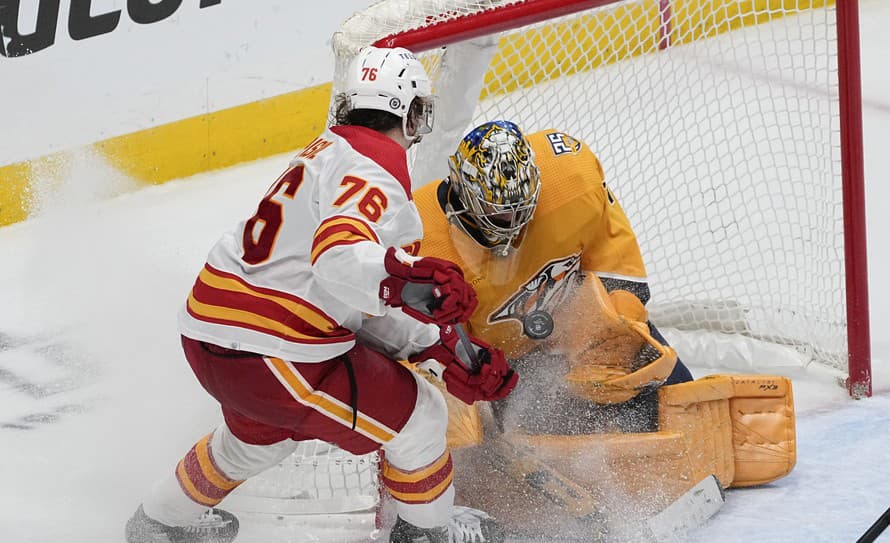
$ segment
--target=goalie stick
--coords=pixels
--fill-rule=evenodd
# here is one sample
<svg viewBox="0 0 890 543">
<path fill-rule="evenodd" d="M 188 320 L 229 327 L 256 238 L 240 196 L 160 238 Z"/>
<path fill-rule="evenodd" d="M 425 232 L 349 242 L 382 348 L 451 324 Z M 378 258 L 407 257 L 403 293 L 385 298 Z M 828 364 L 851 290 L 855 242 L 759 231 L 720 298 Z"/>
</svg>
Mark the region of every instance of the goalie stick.
<svg viewBox="0 0 890 543">
<path fill-rule="evenodd" d="M 599 532 L 604 528 L 608 529 L 601 501 L 590 492 L 547 464 L 539 460 L 532 450 L 509 442 L 503 437 L 486 432 L 486 451 L 491 455 L 495 468 L 514 480 L 524 483 L 539 491 L 551 502 L 567 511 Z M 715 475 L 709 475 L 674 501 L 667 507 L 638 525 L 620 527 L 622 532 L 632 532 L 645 541 L 669 541 L 692 529 L 702 525 L 716 513 L 725 504 L 725 497 L 721 486 Z"/>
<path fill-rule="evenodd" d="M 496 468 L 512 479 L 522 482 L 539 491 L 551 502 L 567 511 L 580 520 L 590 522 L 593 527 L 604 528 L 602 502 L 584 488 L 539 459 L 530 448 L 511 443 L 504 436 L 500 420 L 496 417 L 497 430 L 492 429 L 490 424 L 484 424 L 485 446 L 492 456 Z M 647 519 L 640 526 L 626 527 L 646 540 L 655 541 L 668 541 L 693 528 L 700 526 L 714 515 L 725 504 L 725 495 L 715 475 L 709 475 L 659 513 Z M 471 358 L 471 371 L 479 371 L 479 365 L 474 356 L 473 344 L 462 325 L 458 324 L 455 329 L 461 342 Z"/>
</svg>

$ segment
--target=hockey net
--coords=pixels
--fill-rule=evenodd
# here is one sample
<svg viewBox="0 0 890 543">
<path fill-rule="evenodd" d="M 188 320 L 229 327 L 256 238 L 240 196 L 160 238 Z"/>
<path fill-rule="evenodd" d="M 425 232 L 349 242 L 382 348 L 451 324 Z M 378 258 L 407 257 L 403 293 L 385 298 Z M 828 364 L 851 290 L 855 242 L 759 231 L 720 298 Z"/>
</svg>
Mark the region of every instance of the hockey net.
<svg viewBox="0 0 890 543">
<path fill-rule="evenodd" d="M 649 306 L 653 322 L 674 332 L 682 358 L 712 366 L 740 356 L 732 365 L 747 368 L 819 364 L 849 378 L 852 395 L 870 394 L 861 166 L 856 3 L 844 2 L 840 8 L 821 0 L 642 0 L 540 0 L 426 1 L 391 0 L 378 3 L 346 20 L 333 39 L 337 62 L 335 93 L 349 59 L 364 45 L 403 46 L 421 53 L 438 95 L 436 131 L 415 149 L 412 171 L 415 187 L 447 175 L 447 158 L 469 127 L 501 117 L 518 123 L 527 133 L 552 127 L 585 141 L 603 162 L 607 181 L 634 225 L 649 272 L 652 300 Z"/>
<path fill-rule="evenodd" d="M 602 161 L 610 188 L 616 193 L 634 226 L 649 273 L 652 298 L 649 307 L 652 320 L 662 328 L 685 361 L 706 365 L 730 365 L 755 372 L 773 367 L 819 365 L 843 376 L 852 396 L 870 395 L 869 349 L 865 263 L 858 58 L 857 3 L 814 0 L 644 0 L 640 1 L 576 0 L 384 0 L 347 19 L 332 39 L 336 55 L 335 93 L 350 59 L 365 45 L 403 46 L 417 52 L 433 78 L 438 97 L 435 132 L 412 150 L 414 188 L 447 175 L 447 158 L 468 128 L 499 117 L 515 121 L 527 132 L 554 127 L 586 142 Z"/>
</svg>

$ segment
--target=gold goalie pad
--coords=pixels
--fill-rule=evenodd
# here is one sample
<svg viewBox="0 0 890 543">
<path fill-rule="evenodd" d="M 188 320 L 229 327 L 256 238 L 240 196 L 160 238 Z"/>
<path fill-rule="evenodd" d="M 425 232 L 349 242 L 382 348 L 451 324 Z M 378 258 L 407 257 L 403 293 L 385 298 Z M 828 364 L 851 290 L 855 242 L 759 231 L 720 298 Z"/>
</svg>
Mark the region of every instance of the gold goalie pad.
<svg viewBox="0 0 890 543">
<path fill-rule="evenodd" d="M 595 275 L 589 274 L 573 293 L 571 298 L 553 315 L 558 329 L 564 332 L 554 334 L 553 347 L 566 355 L 570 369 L 565 378 L 570 392 L 582 398 L 601 404 L 623 403 L 633 398 L 643 390 L 660 387 L 673 371 L 677 358 L 675 351 L 656 340 L 650 335 L 646 309 L 636 296 L 629 292 L 618 290 L 608 293 Z M 560 323 L 572 323 L 561 327 Z"/>
<path fill-rule="evenodd" d="M 684 436 L 689 455 L 693 462 L 694 478 L 714 473 L 724 486 L 743 487 L 760 485 L 780 478 L 790 473 L 796 462 L 796 443 L 793 398 L 791 382 L 785 377 L 761 375 L 712 375 L 693 381 L 664 387 L 659 390 L 659 431 L 674 432 Z"/>
<path fill-rule="evenodd" d="M 796 452 L 793 400 L 791 382 L 785 377 L 756 375 L 712 375 L 695 381 L 662 387 L 659 391 L 659 431 L 646 433 L 611 433 L 580 435 L 537 435 L 515 434 L 495 436 L 489 439 L 506 440 L 526 449 L 534 458 L 562 476 L 573 481 L 595 497 L 608 501 L 613 495 L 632 504 L 635 512 L 644 516 L 657 513 L 708 475 L 715 474 L 724 487 L 744 487 L 764 484 L 787 475 L 795 466 Z M 464 505 L 486 510 L 491 515 L 512 518 L 519 527 L 536 530 L 551 517 L 559 527 L 572 517 L 571 512 L 559 507 L 520 478 L 513 479 L 502 466 L 491 466 L 492 456 L 487 438 L 480 446 L 456 452 L 456 489 Z M 482 480 L 485 485 L 514 489 L 489 500 L 490 493 L 478 491 Z"/>
</svg>

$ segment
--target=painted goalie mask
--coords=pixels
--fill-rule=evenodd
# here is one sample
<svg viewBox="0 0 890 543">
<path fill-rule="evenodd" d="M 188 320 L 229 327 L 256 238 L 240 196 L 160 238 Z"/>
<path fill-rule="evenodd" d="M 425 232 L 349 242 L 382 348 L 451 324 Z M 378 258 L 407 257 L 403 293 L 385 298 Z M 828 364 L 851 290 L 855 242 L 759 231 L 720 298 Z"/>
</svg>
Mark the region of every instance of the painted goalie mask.
<svg viewBox="0 0 890 543">
<path fill-rule="evenodd" d="M 455 154 L 450 157 L 450 179 L 464 208 L 458 217 L 480 232 L 488 247 L 496 248 L 505 255 L 521 241 L 525 228 L 533 217 L 540 190 L 540 176 L 529 144 L 516 124 L 508 121 L 499 120 L 480 125 L 467 134 L 461 141 Z"/>
</svg>

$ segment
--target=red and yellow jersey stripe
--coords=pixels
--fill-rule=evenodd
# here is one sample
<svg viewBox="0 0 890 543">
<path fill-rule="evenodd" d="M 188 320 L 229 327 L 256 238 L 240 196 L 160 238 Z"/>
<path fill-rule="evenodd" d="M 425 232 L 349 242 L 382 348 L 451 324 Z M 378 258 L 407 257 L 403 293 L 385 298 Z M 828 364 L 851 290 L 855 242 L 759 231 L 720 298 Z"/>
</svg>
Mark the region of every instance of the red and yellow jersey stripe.
<svg viewBox="0 0 890 543">
<path fill-rule="evenodd" d="M 239 327 L 267 334 L 290 342 L 316 344 L 335 343 L 354 340 L 353 332 L 341 326 L 317 307 L 296 296 L 272 289 L 251 285 L 239 276 L 216 269 L 206 263 L 196 281 L 187 301 L 186 310 L 195 319 L 205 322 Z"/>
<path fill-rule="evenodd" d="M 379 238 L 373 229 L 365 222 L 357 218 L 343 215 L 337 215 L 323 220 L 315 231 L 311 251 L 311 264 L 315 263 L 321 254 L 333 247 L 352 244 L 364 241 L 370 241 L 380 244 Z"/>
</svg>

